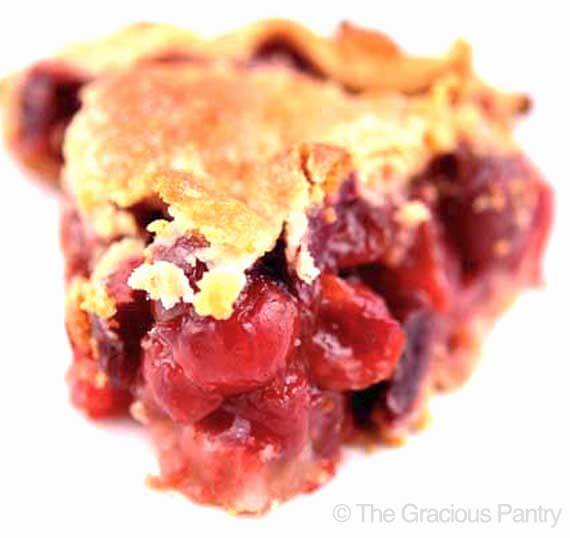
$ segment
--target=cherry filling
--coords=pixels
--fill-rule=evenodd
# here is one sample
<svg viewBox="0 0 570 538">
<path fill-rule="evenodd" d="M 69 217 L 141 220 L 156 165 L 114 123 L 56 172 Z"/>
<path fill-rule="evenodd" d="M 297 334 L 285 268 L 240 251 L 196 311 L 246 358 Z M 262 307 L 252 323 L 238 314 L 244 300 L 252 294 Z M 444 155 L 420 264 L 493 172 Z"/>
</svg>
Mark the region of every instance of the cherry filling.
<svg viewBox="0 0 570 538">
<path fill-rule="evenodd" d="M 199 501 L 225 505 L 239 511 L 257 512 L 268 508 L 273 499 L 284 499 L 298 492 L 314 489 L 333 473 L 342 440 L 345 408 L 343 394 L 323 392 L 310 386 L 303 360 L 291 359 L 284 370 L 269 383 L 253 391 L 227 398 L 221 407 L 198 422 L 178 425 L 175 429 L 160 422 L 150 424 L 161 453 L 162 485 L 176 487 Z"/>
<path fill-rule="evenodd" d="M 248 421 L 263 436 L 269 436 L 277 440 L 280 448 L 286 452 L 297 453 L 306 445 L 309 433 L 310 397 L 310 387 L 305 365 L 302 360 L 294 358 L 288 362 L 287 367 L 277 375 L 268 383 L 258 389 L 228 398 L 224 404 L 224 409 Z"/>
<path fill-rule="evenodd" d="M 338 456 L 338 451 L 346 434 L 346 394 L 333 391 L 325 391 L 312 387 L 310 393 L 309 434 L 314 454 L 321 458 L 334 459 Z"/>
<path fill-rule="evenodd" d="M 74 276 L 80 276 L 87 277 L 91 269 L 91 259 L 95 246 L 93 241 L 87 235 L 84 225 L 78 212 L 68 201 L 64 201 L 62 212 L 60 230 L 60 240 L 61 246 L 65 254 L 65 272 L 66 278 L 70 278 Z"/>
<path fill-rule="evenodd" d="M 319 280 L 319 290 L 317 298 L 313 306 L 314 326 L 305 339 L 303 348 L 308 358 L 314 380 L 322 388 L 334 390 L 356 390 L 365 388 L 376 382 L 390 377 L 401 353 L 404 343 L 404 335 L 397 321 L 392 318 L 382 298 L 361 283 L 349 283 L 331 274 L 323 274 Z"/>
<path fill-rule="evenodd" d="M 337 272 L 367 263 L 378 262 L 388 263 L 395 259 L 401 258 L 408 248 L 413 238 L 410 234 L 395 222 L 393 204 L 388 200 L 383 202 L 382 206 L 374 208 L 358 195 L 353 178 L 349 178 L 342 187 L 338 196 L 339 200 L 333 205 L 334 212 L 333 217 L 329 219 L 330 211 L 319 212 L 311 217 L 311 233 L 309 239 L 309 248 L 315 259 L 318 266 L 330 272 Z"/>
<path fill-rule="evenodd" d="M 436 332 L 436 316 L 425 310 L 415 310 L 409 314 L 403 325 L 406 336 L 406 346 L 403 354 L 398 362 L 394 375 L 389 381 L 380 384 L 381 389 L 379 394 L 380 408 L 387 411 L 391 418 L 403 417 L 413 409 L 421 390 L 429 368 L 429 362 Z"/>
<path fill-rule="evenodd" d="M 125 389 L 131 388 L 138 375 L 141 358 L 141 340 L 150 328 L 152 321 L 150 307 L 144 292 L 132 290 L 127 283 L 129 276 L 136 267 L 142 263 L 142 259 L 136 257 L 126 260 L 107 280 L 106 284 L 107 292 L 115 301 L 117 312 L 110 320 L 103 320 L 94 315 L 92 321 L 92 333 L 96 343 L 99 366 L 109 378 L 112 385 L 118 388 Z"/>
<path fill-rule="evenodd" d="M 197 315 L 192 305 L 181 302 L 169 309 L 129 288 L 126 280 L 142 259 L 128 259 L 106 280 L 106 288 L 118 307 L 111 320 L 90 319 L 90 335 L 95 342 L 98 361 L 84 361 L 91 370 L 88 385 L 74 384 L 74 402 L 95 414 L 106 414 L 126 389 L 144 402 L 160 452 L 164 483 L 179 487 L 196 499 L 232 504 L 264 483 L 270 492 L 248 497 L 247 509 L 257 510 L 270 497 L 283 497 L 315 486 L 333 471 L 343 438 L 357 430 L 381 430 L 405 423 L 417 408 L 430 381 L 436 352 L 457 360 L 466 360 L 454 351 L 453 336 L 497 298 L 490 283 L 494 276 L 536 272 L 550 221 L 551 194 L 523 160 L 481 157 L 462 149 L 457 155 L 440 157 L 411 184 L 412 198 L 424 200 L 435 218 L 411 227 L 397 223 L 395 202 L 372 205 L 357 195 L 354 178 L 349 178 L 338 196 L 327 209 L 310 217 L 309 248 L 321 274 L 311 285 L 301 282 L 287 263 L 283 239 L 247 272 L 247 284 L 226 321 Z M 208 244 L 200 237 L 183 237 L 171 245 L 151 246 L 154 259 L 172 262 L 183 270 L 195 292 L 207 268 L 194 254 Z M 70 231 L 66 249 L 80 272 L 89 271 L 74 243 L 82 234 Z M 97 393 L 97 367 L 106 374 L 111 384 Z M 145 208 L 140 210 L 141 227 L 154 214 Z M 508 242 L 509 251 L 495 246 Z"/>
<path fill-rule="evenodd" d="M 178 316 L 164 322 L 158 321 L 148 336 L 146 360 L 158 361 L 149 350 L 157 339 L 162 350 L 161 356 L 180 366 L 190 383 L 200 390 L 224 396 L 251 390 L 268 382 L 282 370 L 291 351 L 298 331 L 298 312 L 295 300 L 278 286 L 264 279 L 257 279 L 251 283 L 245 291 L 232 316 L 226 320 L 216 320 L 212 318 L 198 316 L 190 305 L 181 309 Z"/>
<path fill-rule="evenodd" d="M 103 418 L 125 414 L 133 398 L 129 391 L 119 389 L 102 380 L 100 371 L 96 362 L 92 360 L 75 358 L 68 374 L 68 380 L 70 384 L 70 398 L 74 406 L 83 411 L 93 419 Z"/>
<path fill-rule="evenodd" d="M 433 349 L 433 345 L 436 341 L 438 316 L 423 308 L 418 308 L 407 312 L 405 321 L 401 324 L 406 336 L 406 345 L 393 374 L 390 379 L 374 385 L 364 390 L 352 392 L 350 399 L 350 405 L 354 422 L 357 427 L 366 430 L 375 427 L 382 427 L 404 418 L 413 411 L 419 400 L 426 378 L 429 373 L 430 361 Z"/>
<path fill-rule="evenodd" d="M 79 91 L 86 80 L 75 71 L 60 63 L 44 62 L 32 68 L 25 78 L 21 92 L 18 149 L 31 157 L 54 162 L 59 164 L 63 162 L 62 151 L 63 134 L 72 117 L 80 109 Z"/>
<path fill-rule="evenodd" d="M 347 279 L 365 284 L 386 301 L 392 314 L 402 323 L 406 336 L 406 347 L 390 379 L 352 393 L 351 408 L 355 423 L 360 427 L 370 426 L 372 414 L 381 408 L 383 425 L 402 418 L 413 411 L 429 371 L 429 359 L 436 345 L 453 369 L 457 369 L 456 361 L 469 359 L 468 355 L 461 356 L 455 344 L 457 331 L 465 332 L 464 322 L 476 316 L 495 300 L 496 291 L 489 285 L 494 275 L 511 275 L 517 279 L 513 286 L 536 282 L 541 255 L 549 228 L 552 200 L 550 191 L 521 157 L 480 157 L 463 148 L 458 154 L 439 158 L 412 184 L 413 195 L 431 206 L 436 218 L 420 225 L 407 235 L 397 228 L 392 219 L 393 209 L 388 201 L 376 209 L 354 196 L 348 183 L 335 206 L 336 218 L 328 220 L 321 215 L 313 216 L 311 250 L 319 264 Z"/>
<path fill-rule="evenodd" d="M 158 403 L 159 407 L 166 412 L 173 421 L 182 423 L 193 422 L 200 420 L 218 408 L 223 401 L 223 397 L 218 394 L 201 390 L 186 376 L 181 366 L 174 361 L 169 347 L 159 338 L 151 338 L 143 342 L 143 347 L 145 351 L 145 359 L 143 363 L 143 375 L 154 401 Z"/>
<path fill-rule="evenodd" d="M 528 278 L 530 283 L 535 285 L 541 282 L 542 274 L 542 266 L 541 268 L 542 257 L 548 240 L 553 218 L 554 208 L 554 195 L 551 187 L 539 178 L 537 181 L 538 197 L 537 207 L 532 220 L 526 252 L 523 253 L 520 271 L 528 270 Z"/>
<path fill-rule="evenodd" d="M 465 278 L 469 281 L 479 274 L 491 270 L 516 270 L 520 265 L 537 228 L 548 227 L 548 224 L 537 222 L 536 217 L 546 188 L 531 165 L 521 155 L 505 156 L 478 156 L 465 147 L 455 153 L 437 158 L 417 182 L 419 189 L 427 183 L 437 189 L 436 209 L 449 237 L 458 253 Z"/>
<path fill-rule="evenodd" d="M 416 229 L 414 239 L 403 260 L 395 267 L 377 263 L 371 263 L 346 271 L 346 274 L 354 273 L 388 301 L 390 308 L 397 312 L 408 309 L 410 301 L 428 305 L 431 309 L 443 313 L 448 312 L 452 306 L 457 292 L 459 273 L 457 256 L 450 248 L 438 222 L 431 221 L 422 224 Z"/>
</svg>

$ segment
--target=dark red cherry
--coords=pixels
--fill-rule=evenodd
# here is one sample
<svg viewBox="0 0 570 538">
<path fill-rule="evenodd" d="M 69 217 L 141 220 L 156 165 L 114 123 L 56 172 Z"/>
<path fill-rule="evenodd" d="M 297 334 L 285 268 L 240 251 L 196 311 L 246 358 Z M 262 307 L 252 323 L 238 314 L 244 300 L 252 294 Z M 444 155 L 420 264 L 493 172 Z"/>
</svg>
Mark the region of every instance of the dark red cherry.
<svg viewBox="0 0 570 538">
<path fill-rule="evenodd" d="M 170 322 L 157 324 L 152 338 L 160 338 L 169 351 L 173 361 L 179 365 L 192 384 L 203 391 L 226 395 L 253 389 L 268 382 L 285 366 L 286 360 L 293 346 L 298 330 L 298 311 L 296 302 L 288 292 L 268 280 L 258 277 L 248 284 L 235 306 L 233 315 L 228 320 L 217 320 L 211 317 L 198 316 L 189 305 L 179 317 Z"/>
<path fill-rule="evenodd" d="M 150 336 L 143 345 L 145 352 L 143 362 L 143 376 L 151 395 L 155 402 L 173 421 L 182 423 L 198 421 L 219 407 L 223 399 L 220 395 L 205 392 L 196 387 L 185 375 L 181 367 L 173 360 L 169 348 L 161 339 Z"/>
<path fill-rule="evenodd" d="M 256 390 L 229 398 L 224 402 L 224 409 L 228 410 L 240 417 L 245 418 L 259 430 L 277 438 L 286 450 L 297 452 L 302 449 L 307 440 L 309 428 L 310 394 L 306 368 L 301 360 L 295 358 L 288 363 L 286 369 L 264 386 Z"/>
<path fill-rule="evenodd" d="M 404 335 L 397 321 L 392 318 L 382 298 L 362 284 L 349 283 L 331 274 L 323 274 L 319 280 L 320 291 L 316 299 L 315 310 L 315 324 L 313 334 L 305 338 L 304 350 L 309 361 L 312 375 L 317 384 L 323 388 L 337 390 L 359 390 L 390 376 L 402 351 L 404 343 Z"/>
</svg>

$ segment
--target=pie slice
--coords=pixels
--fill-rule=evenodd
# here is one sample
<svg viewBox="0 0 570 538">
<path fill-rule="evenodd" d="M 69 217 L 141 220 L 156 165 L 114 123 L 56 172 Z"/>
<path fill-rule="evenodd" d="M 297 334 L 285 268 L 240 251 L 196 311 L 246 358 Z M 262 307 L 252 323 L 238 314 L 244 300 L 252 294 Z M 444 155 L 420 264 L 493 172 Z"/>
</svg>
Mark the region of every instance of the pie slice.
<svg viewBox="0 0 570 538">
<path fill-rule="evenodd" d="M 262 512 L 278 501 L 317 488 L 334 474 L 343 442 L 357 439 L 398 441 L 421 422 L 430 392 L 462 383 L 473 368 L 481 335 L 520 290 L 540 282 L 540 263 L 551 220 L 552 193 L 510 137 L 513 121 L 529 104 L 524 97 L 504 95 L 482 84 L 472 72 L 463 46 L 444 60 L 409 59 L 383 36 L 345 26 L 335 40 L 324 40 L 291 23 L 271 22 L 207 42 L 173 28 L 138 26 L 99 44 L 80 47 L 54 63 L 59 73 L 83 73 L 63 119 L 53 99 L 32 99 L 23 107 L 9 109 L 8 141 L 25 162 L 48 163 L 52 172 L 64 162 L 62 242 L 66 260 L 66 323 L 74 355 L 69 377 L 73 403 L 94 418 L 129 412 L 148 429 L 157 449 L 161 471 L 154 484 L 179 490 L 193 499 L 240 512 Z M 11 98 L 21 97 L 39 65 L 9 84 Z M 21 151 L 27 123 L 35 126 L 43 142 Z M 56 160 L 45 152 L 46 135 L 59 152 Z M 60 151 L 61 132 L 73 114 Z M 26 120 L 21 110 L 36 110 Z"/>
</svg>

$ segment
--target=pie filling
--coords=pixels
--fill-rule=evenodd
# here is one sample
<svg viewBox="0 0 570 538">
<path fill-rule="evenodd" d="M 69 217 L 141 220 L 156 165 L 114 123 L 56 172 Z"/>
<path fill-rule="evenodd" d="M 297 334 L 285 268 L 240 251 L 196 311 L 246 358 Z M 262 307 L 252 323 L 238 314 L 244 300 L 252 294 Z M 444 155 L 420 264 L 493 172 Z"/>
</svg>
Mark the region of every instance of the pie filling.
<svg viewBox="0 0 570 538">
<path fill-rule="evenodd" d="M 312 284 L 304 283 L 287 263 L 284 238 L 247 271 L 247 283 L 227 320 L 198 316 L 192 304 L 180 302 L 169 308 L 128 285 L 129 276 L 144 261 L 142 255 L 130 256 L 105 278 L 105 289 L 116 305 L 116 312 L 107 319 L 68 309 L 68 328 L 76 357 L 69 373 L 73 402 L 93 417 L 124 413 L 130 406 L 132 414 L 147 425 L 155 439 L 162 467 L 158 486 L 175 487 L 202 502 L 215 502 L 239 511 L 256 512 L 267 508 L 272 501 L 317 487 L 334 473 L 341 445 L 347 440 L 378 435 L 394 440 L 418 421 L 424 397 L 435 387 L 459 384 L 471 370 L 481 322 L 489 322 L 519 288 L 536 283 L 540 277 L 538 265 L 550 223 L 551 192 L 521 155 L 481 156 L 462 146 L 455 153 L 438 156 L 410 184 L 410 198 L 403 203 L 387 200 L 377 207 L 360 194 L 357 178 L 350 176 L 324 208 L 313 211 L 309 219 L 309 250 L 320 273 Z M 131 209 L 155 261 L 172 264 L 183 272 L 193 292 L 208 268 L 193 255 L 207 244 L 202 237 L 182 237 L 171 244 L 153 243 L 143 227 L 160 215 L 160 210 L 143 204 Z M 94 253 L 105 248 L 100 239 L 94 239 L 73 210 L 64 212 L 63 241 L 69 277 L 89 276 Z"/>
<path fill-rule="evenodd" d="M 30 159 L 35 161 L 49 163 L 58 168 L 63 162 L 62 150 L 63 136 L 66 129 L 73 116 L 80 109 L 79 90 L 87 80 L 78 74 L 76 70 L 69 68 L 62 63 L 46 61 L 38 64 L 29 71 L 24 79 L 19 98 L 18 133 L 16 142 L 17 150 L 22 156 L 24 160 Z"/>
</svg>

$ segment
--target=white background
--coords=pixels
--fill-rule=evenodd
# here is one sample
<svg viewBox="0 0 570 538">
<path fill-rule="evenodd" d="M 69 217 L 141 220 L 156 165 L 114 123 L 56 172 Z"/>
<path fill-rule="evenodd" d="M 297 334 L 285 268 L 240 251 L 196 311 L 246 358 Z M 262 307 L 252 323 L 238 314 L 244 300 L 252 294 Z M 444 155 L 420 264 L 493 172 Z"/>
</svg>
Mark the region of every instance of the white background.
<svg viewBox="0 0 570 538">
<path fill-rule="evenodd" d="M 401 449 L 382 449 L 372 454 L 349 452 L 334 481 L 313 495 L 299 497 L 260 519 L 235 518 L 215 509 L 197 506 L 175 494 L 155 492 L 144 486 L 145 474 L 156 469 L 153 453 L 140 431 L 129 424 L 91 424 L 69 406 L 63 376 L 71 357 L 62 326 L 63 310 L 62 265 L 58 247 L 58 217 L 55 197 L 28 181 L 4 153 L 0 152 L 0 198 L 2 202 L 0 397 L 2 430 L 0 444 L 0 536 L 115 536 L 131 534 L 142 536 L 187 536 L 224 531 L 233 535 L 310 533 L 328 536 L 348 532 L 378 536 L 478 536 L 482 535 L 567 536 L 570 528 L 569 443 L 568 431 L 570 354 L 569 275 L 570 178 L 568 53 L 570 48 L 564 2 L 365 2 L 283 2 L 281 6 L 265 3 L 177 2 L 154 0 L 150 2 L 35 2 L 22 0 L 2 3 L 0 14 L 0 74 L 47 54 L 69 41 L 89 38 L 139 20 L 166 20 L 206 33 L 218 32 L 264 16 L 292 16 L 326 33 L 345 18 L 387 31 L 409 50 L 426 53 L 442 51 L 458 36 L 466 37 L 474 44 L 476 64 L 484 77 L 499 86 L 530 92 L 537 106 L 518 131 L 521 143 L 557 189 L 557 221 L 546 264 L 547 287 L 543 291 L 526 293 L 500 322 L 487 341 L 481 366 L 465 389 L 435 399 L 432 406 L 433 424 Z M 407 502 L 426 507 L 496 508 L 498 503 L 563 508 L 562 520 L 554 531 L 543 525 L 517 525 L 509 522 L 472 525 L 395 523 L 382 525 L 361 522 L 356 503 L 367 503 L 399 512 Z M 349 523 L 334 522 L 331 513 L 338 502 L 353 508 Z"/>
</svg>

